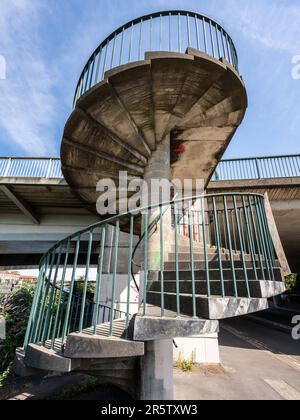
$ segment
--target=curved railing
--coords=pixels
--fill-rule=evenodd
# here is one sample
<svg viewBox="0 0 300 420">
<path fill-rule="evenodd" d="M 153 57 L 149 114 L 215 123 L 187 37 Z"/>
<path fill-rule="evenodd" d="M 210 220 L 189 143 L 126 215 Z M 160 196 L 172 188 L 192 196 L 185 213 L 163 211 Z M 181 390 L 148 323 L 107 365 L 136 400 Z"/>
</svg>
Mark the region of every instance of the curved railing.
<svg viewBox="0 0 300 420">
<path fill-rule="evenodd" d="M 164 203 L 131 213 L 115 216 L 74 234 L 56 244 L 42 259 L 40 265 L 40 272 L 33 303 L 25 341 L 25 348 L 30 342 L 53 347 L 57 345 L 57 339 L 63 348 L 67 335 L 73 332 L 81 332 L 88 328 L 94 334 L 98 334 L 98 326 L 107 322 L 108 335 L 113 335 L 113 323 L 116 318 L 122 318 L 127 332 L 132 314 L 148 315 L 148 293 L 153 280 L 154 268 L 149 266 L 148 243 L 153 234 L 152 228 L 149 222 L 150 217 L 159 215 L 158 227 L 154 228 L 158 237 L 160 260 L 156 269 L 160 273 L 158 278 L 160 302 L 158 316 L 164 316 L 165 311 L 164 300 L 165 294 L 164 272 L 166 265 L 173 261 L 174 279 L 176 283 L 177 316 L 185 315 L 181 312 L 181 288 L 180 248 L 182 241 L 186 241 L 186 259 L 191 271 L 192 297 L 194 304 L 196 299 L 196 285 L 200 269 L 204 275 L 201 279 L 205 284 L 207 298 L 213 295 L 217 283 L 222 297 L 231 296 L 239 297 L 238 283 L 243 282 L 247 294 L 240 297 L 252 297 L 249 281 L 266 280 L 275 280 L 276 256 L 268 225 L 263 196 L 256 194 L 219 194 L 200 196 Z M 138 241 L 135 230 L 140 221 L 146 228 L 141 232 L 142 240 L 140 252 L 141 270 L 137 273 L 139 290 L 135 287 L 132 271 L 132 258 L 134 246 Z M 172 234 L 170 239 L 171 243 L 166 243 L 164 235 L 165 229 L 171 230 Z M 109 316 L 103 318 L 102 307 L 109 308 Z M 196 305 L 193 305 L 193 316 L 198 316 Z M 230 278 L 232 292 L 228 292 L 227 285 Z M 108 233 L 114 230 L 113 236 L 108 239 Z M 171 251 L 174 260 L 168 259 Z M 225 270 L 230 277 L 225 278 Z M 239 270 L 239 278 L 235 275 Z"/>
<path fill-rule="evenodd" d="M 202 51 L 217 59 L 224 58 L 238 71 L 238 56 L 232 39 L 218 23 L 208 17 L 198 13 L 181 10 L 173 10 L 155 13 L 138 18 L 125 24 L 112 33 L 98 46 L 89 59 L 82 72 L 77 85 L 74 100 L 75 105 L 80 96 L 104 78 L 105 72 L 118 66 L 132 62 L 143 60 L 145 52 L 152 51 L 160 51 L 183 52 L 189 47 Z"/>
</svg>

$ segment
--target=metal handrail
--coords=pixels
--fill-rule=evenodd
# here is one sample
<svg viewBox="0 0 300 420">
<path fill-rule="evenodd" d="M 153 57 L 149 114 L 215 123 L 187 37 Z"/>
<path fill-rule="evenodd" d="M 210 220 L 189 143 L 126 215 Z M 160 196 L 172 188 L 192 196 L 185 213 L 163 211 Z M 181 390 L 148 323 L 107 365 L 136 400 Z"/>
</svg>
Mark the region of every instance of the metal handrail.
<svg viewBox="0 0 300 420">
<path fill-rule="evenodd" d="M 257 180 L 264 179 L 284 178 L 295 177 L 300 177 L 300 157 L 299 153 L 294 155 L 289 155 L 258 157 L 250 158 L 228 159 L 220 161 L 212 179 L 214 181 L 244 180 L 257 179 Z"/>
<path fill-rule="evenodd" d="M 44 158 L 12 157 L 0 157 L 0 177 L 11 178 L 21 177 L 28 178 L 34 178 L 57 179 L 63 179 L 61 168 L 61 162 L 59 158 Z"/>
<path fill-rule="evenodd" d="M 187 48 L 191 47 L 204 52 L 218 59 L 225 58 L 238 72 L 238 57 L 233 41 L 224 28 L 212 19 L 204 15 L 194 12 L 183 10 L 171 10 L 153 13 L 135 19 L 123 25 L 113 32 L 97 47 L 88 60 L 81 74 L 76 88 L 73 105 L 75 105 L 78 99 L 89 89 L 104 79 L 106 71 L 118 66 L 143 59 L 143 55 L 148 51 L 158 51 L 185 52 Z"/>
<path fill-rule="evenodd" d="M 113 335 L 116 305 L 119 301 L 116 297 L 118 280 L 119 254 L 125 245 L 120 246 L 120 233 L 125 221 L 129 225 L 127 267 L 127 293 L 125 317 L 125 329 L 127 333 L 132 312 L 130 295 L 133 282 L 131 268 L 136 224 L 142 222 L 145 227 L 144 244 L 140 276 L 139 309 L 142 315 L 148 315 L 149 287 L 152 281 L 151 273 L 155 271 L 159 272 L 161 317 L 165 312 L 164 272 L 166 263 L 165 254 L 164 231 L 166 224 L 163 211 L 164 207 L 171 207 L 170 211 L 174 235 L 175 257 L 177 315 L 182 316 L 181 307 L 179 253 L 179 241 L 181 237 L 178 221 L 186 217 L 188 228 L 187 240 L 190 245 L 190 258 L 193 311 L 192 316 L 197 316 L 196 295 L 196 274 L 197 270 L 194 246 L 198 238 L 203 247 L 206 295 L 210 297 L 213 289 L 210 281 L 211 270 L 219 270 L 219 294 L 225 298 L 228 294 L 224 269 L 231 268 L 230 277 L 235 296 L 239 297 L 239 289 L 237 285 L 236 269 L 243 270 L 243 276 L 239 275 L 239 281 L 243 282 L 247 297 L 252 297 L 249 282 L 260 279 L 273 281 L 276 256 L 267 221 L 263 196 L 259 194 L 229 193 L 204 195 L 170 201 L 151 206 L 128 213 L 118 215 L 97 223 L 70 236 L 54 245 L 42 258 L 40 265 L 40 273 L 34 298 L 24 345 L 26 347 L 29 343 L 44 344 L 50 340 L 53 347 L 58 337 L 61 341 L 62 349 L 67 335 L 71 332 L 80 332 L 91 327 L 96 335 L 99 322 L 99 308 L 103 303 L 104 263 L 107 232 L 111 224 L 115 226 L 112 246 L 113 250 L 108 279 L 111 285 L 109 295 L 105 299 L 109 299 L 111 310 L 109 322 L 109 334 Z M 149 265 L 148 254 L 148 241 L 150 237 L 149 216 L 156 212 L 160 214 L 160 261 L 155 261 L 156 266 Z M 74 303 L 74 292 L 78 268 L 83 258 L 85 262 L 85 273 L 81 298 Z M 93 264 L 97 269 L 96 287 L 92 306 L 87 304 L 89 300 L 88 287 L 90 276 L 90 269 Z M 68 268 L 73 269 L 67 299 L 62 299 L 65 292 L 66 274 Z M 214 247 L 216 259 L 212 264 L 208 254 L 209 247 Z M 224 244 L 226 244 L 226 263 L 223 258 Z M 195 204 L 201 207 L 195 209 Z"/>
<path fill-rule="evenodd" d="M 284 155 L 230 159 L 225 159 L 220 162 L 212 178 L 213 181 L 267 179 L 294 177 L 300 177 L 300 154 L 294 154 L 292 155 Z M 21 177 L 57 179 L 63 179 L 63 175 L 61 169 L 61 162 L 59 158 L 0 157 L 0 177 Z"/>
</svg>

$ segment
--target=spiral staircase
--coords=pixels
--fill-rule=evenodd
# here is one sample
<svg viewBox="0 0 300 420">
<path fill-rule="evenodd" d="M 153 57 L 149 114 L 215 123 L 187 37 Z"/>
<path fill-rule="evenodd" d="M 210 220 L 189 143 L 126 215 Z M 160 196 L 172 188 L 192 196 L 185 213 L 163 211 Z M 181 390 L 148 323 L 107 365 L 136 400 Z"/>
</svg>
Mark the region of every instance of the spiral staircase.
<svg viewBox="0 0 300 420">
<path fill-rule="evenodd" d="M 98 223 L 59 242 L 43 258 L 23 350 L 19 350 L 18 357 L 23 357 L 27 367 L 49 371 L 69 372 L 78 371 L 100 375 L 104 381 L 118 384 L 137 398 L 142 398 L 136 372 L 149 368 L 146 359 L 148 342 L 218 332 L 218 320 L 267 309 L 269 298 L 285 291 L 282 256 L 277 255 L 263 197 L 255 194 L 198 195 L 193 191 L 191 197 L 170 200 L 135 212 L 103 217 Z M 145 16 L 128 23 L 111 34 L 93 53 L 83 71 L 76 89 L 73 112 L 66 124 L 61 145 L 62 170 L 69 185 L 85 206 L 94 213 L 99 195 L 95 187 L 99 181 L 109 178 L 118 184 L 120 172 L 127 172 L 128 179 L 160 177 L 164 170 L 174 179 L 202 179 L 207 184 L 244 116 L 247 105 L 247 93 L 238 69 L 238 59 L 233 42 L 224 29 L 210 18 L 187 11 L 168 11 Z M 89 291 L 89 281 L 93 266 L 97 272 L 93 292 Z M 85 271 L 80 290 L 78 286 L 78 269 L 83 266 Z M 120 209 L 120 199 L 116 198 L 116 208 Z M 125 293 L 125 300 L 120 298 L 120 290 Z M 164 165 L 162 158 L 165 153 L 168 158 Z M 109 270 L 103 269 L 109 258 Z"/>
</svg>

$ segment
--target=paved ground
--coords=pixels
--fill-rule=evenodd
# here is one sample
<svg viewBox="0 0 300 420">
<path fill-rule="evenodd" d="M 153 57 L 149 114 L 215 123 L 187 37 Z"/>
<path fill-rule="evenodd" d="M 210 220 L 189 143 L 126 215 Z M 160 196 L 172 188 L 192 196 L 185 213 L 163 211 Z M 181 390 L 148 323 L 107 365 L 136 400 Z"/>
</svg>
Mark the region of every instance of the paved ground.
<svg viewBox="0 0 300 420">
<path fill-rule="evenodd" d="M 228 320 L 222 324 L 220 337 L 221 355 L 224 373 L 206 373 L 199 371 L 192 373 L 186 373 L 176 370 L 174 379 L 175 383 L 175 399 L 184 400 L 290 400 L 300 400 L 300 341 L 293 341 L 290 335 L 255 323 L 244 318 Z"/>
</svg>

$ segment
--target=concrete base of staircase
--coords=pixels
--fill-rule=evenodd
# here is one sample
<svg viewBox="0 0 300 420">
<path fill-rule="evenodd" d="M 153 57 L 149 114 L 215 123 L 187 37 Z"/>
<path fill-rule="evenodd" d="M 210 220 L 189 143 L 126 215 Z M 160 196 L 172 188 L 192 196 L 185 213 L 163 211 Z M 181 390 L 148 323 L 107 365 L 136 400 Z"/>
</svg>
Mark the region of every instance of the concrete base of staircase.
<svg viewBox="0 0 300 420">
<path fill-rule="evenodd" d="M 178 362 L 181 360 L 190 360 L 195 363 L 204 365 L 215 364 L 220 364 L 219 342 L 217 333 L 213 334 L 209 334 L 198 336 L 191 337 L 187 338 L 175 338 L 176 348 L 174 348 L 174 362 Z"/>
<path fill-rule="evenodd" d="M 218 321 L 213 321 L 200 319 L 182 318 L 163 318 L 147 316 L 136 316 L 134 326 L 133 339 L 139 341 L 147 341 L 168 339 L 172 339 L 176 337 L 188 337 L 197 335 L 218 333 L 219 329 L 219 325 Z"/>
</svg>

